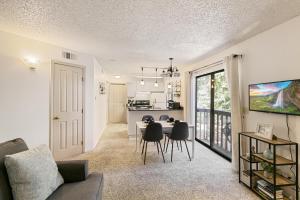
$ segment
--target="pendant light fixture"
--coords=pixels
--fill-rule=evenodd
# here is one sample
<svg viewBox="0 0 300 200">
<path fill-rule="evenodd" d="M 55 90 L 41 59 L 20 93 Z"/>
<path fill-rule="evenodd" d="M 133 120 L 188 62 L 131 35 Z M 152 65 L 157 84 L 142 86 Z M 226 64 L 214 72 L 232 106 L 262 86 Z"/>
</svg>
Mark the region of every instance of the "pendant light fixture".
<svg viewBox="0 0 300 200">
<path fill-rule="evenodd" d="M 157 76 L 157 71 L 158 69 L 156 67 L 155 71 L 156 69 L 156 80 L 154 84 L 155 87 L 158 87 Z"/>
<path fill-rule="evenodd" d="M 141 68 L 142 70 L 142 78 L 140 82 L 140 86 L 141 84 L 143 86 L 145 83 L 143 77 L 143 67 Z"/>
<path fill-rule="evenodd" d="M 169 58 L 170 62 L 170 65 L 167 69 L 166 67 L 166 72 L 164 69 L 162 72 L 161 76 L 166 77 L 179 77 L 180 75 L 180 73 L 177 67 L 173 66 L 173 59 L 175 58 Z"/>
<path fill-rule="evenodd" d="M 168 90 L 171 90 L 172 88 L 171 80 L 169 80 L 173 78 L 172 77 L 168 77 L 168 82 L 167 86 Z"/>
</svg>

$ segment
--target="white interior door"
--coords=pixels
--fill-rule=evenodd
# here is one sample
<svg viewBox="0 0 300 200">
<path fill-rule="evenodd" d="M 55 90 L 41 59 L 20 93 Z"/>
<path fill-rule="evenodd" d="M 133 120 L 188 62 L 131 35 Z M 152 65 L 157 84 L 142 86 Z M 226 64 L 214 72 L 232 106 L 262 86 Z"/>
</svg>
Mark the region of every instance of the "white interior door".
<svg viewBox="0 0 300 200">
<path fill-rule="evenodd" d="M 83 69 L 79 67 L 55 63 L 53 67 L 52 90 L 52 136 L 52 149 L 55 159 L 59 160 L 67 158 L 72 156 L 77 155 L 83 152 Z"/>
<path fill-rule="evenodd" d="M 127 86 L 123 84 L 112 84 L 110 85 L 109 96 L 109 121 L 112 123 L 122 123 L 126 122 L 126 113 L 127 93 Z"/>
</svg>

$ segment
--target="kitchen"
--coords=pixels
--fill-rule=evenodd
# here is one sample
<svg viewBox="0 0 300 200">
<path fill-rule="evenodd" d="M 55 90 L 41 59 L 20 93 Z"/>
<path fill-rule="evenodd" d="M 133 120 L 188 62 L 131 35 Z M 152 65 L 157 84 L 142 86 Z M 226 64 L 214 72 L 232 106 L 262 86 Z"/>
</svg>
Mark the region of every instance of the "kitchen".
<svg viewBox="0 0 300 200">
<path fill-rule="evenodd" d="M 136 131 L 136 122 L 142 120 L 143 115 L 151 115 L 157 121 L 161 115 L 167 115 L 177 120 L 183 120 L 183 108 L 180 103 L 180 99 L 182 90 L 181 85 L 181 81 L 180 77 L 171 77 L 146 76 L 142 76 L 140 79 L 138 78 L 131 82 L 127 83 L 127 93 L 128 97 L 127 112 L 128 132 L 129 138 L 135 137 Z"/>
</svg>

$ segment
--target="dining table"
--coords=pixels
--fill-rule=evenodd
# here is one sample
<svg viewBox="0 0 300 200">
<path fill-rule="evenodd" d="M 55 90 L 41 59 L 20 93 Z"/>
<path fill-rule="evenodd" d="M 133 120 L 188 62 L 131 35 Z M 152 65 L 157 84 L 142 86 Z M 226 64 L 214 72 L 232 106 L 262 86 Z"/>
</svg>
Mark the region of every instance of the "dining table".
<svg viewBox="0 0 300 200">
<path fill-rule="evenodd" d="M 138 145 L 138 141 L 140 141 L 142 134 L 145 130 L 148 124 L 142 121 L 137 121 L 136 124 L 136 147 L 135 151 L 137 152 L 141 151 L 140 150 L 141 145 Z M 195 146 L 195 126 L 191 124 L 188 123 L 189 133 L 189 137 L 188 141 L 191 141 L 192 143 L 192 159 L 194 158 Z M 161 124 L 163 132 L 171 132 L 174 125 L 174 122 L 160 121 L 154 121 Z"/>
</svg>

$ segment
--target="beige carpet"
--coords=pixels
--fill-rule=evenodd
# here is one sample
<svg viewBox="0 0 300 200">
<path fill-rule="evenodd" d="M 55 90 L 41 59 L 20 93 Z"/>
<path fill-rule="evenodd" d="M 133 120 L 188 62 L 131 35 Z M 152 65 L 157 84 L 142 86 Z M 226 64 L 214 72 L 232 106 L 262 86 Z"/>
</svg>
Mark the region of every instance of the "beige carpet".
<svg viewBox="0 0 300 200">
<path fill-rule="evenodd" d="M 217 199 L 215 200 L 259 199 L 253 193 L 243 186 L 238 183 L 238 175 L 233 173 L 230 167 L 230 163 L 196 142 L 195 154 L 195 158 L 191 163 L 188 159 L 187 153 L 185 147 L 183 152 L 178 151 L 175 147 L 173 161 L 174 162 L 170 163 L 170 151 L 165 155 L 166 163 L 163 163 L 162 156 L 157 154 L 156 146 L 150 143 L 148 145 L 148 149 L 146 165 L 144 165 L 141 155 L 135 152 L 135 140 L 128 140 L 127 133 L 127 126 L 123 124 L 112 124 L 107 128 L 95 150 L 91 152 L 83 154 L 75 159 L 88 159 L 90 171 L 96 171 L 103 172 L 105 181 L 103 198 L 106 200 L 141 200 L 145 199 L 150 200 L 154 200 L 158 199 L 165 200 L 198 200 Z M 191 144 L 189 146 L 191 152 Z"/>
</svg>

